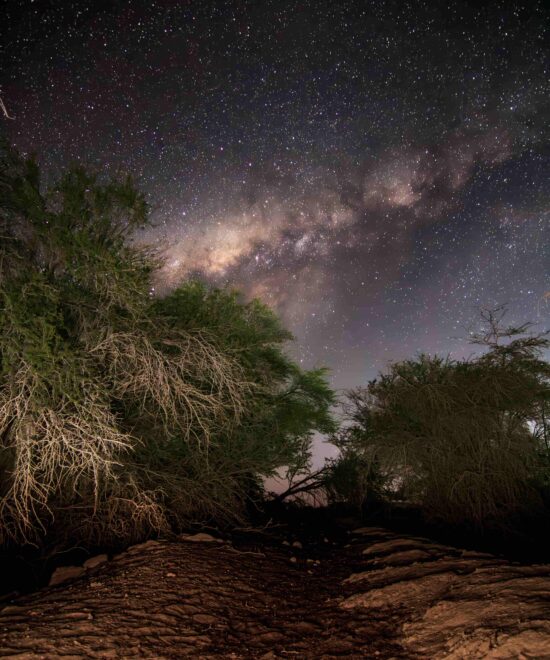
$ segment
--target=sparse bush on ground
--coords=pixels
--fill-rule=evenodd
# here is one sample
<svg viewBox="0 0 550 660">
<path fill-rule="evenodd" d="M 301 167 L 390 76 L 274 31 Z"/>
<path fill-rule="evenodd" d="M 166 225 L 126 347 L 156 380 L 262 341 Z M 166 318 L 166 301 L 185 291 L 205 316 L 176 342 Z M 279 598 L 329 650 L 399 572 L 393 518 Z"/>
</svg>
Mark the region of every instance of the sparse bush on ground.
<svg viewBox="0 0 550 660">
<path fill-rule="evenodd" d="M 382 498 L 384 494 L 384 481 L 376 461 L 371 461 L 363 453 L 341 445 L 339 458 L 328 460 L 323 487 L 328 504 L 348 503 L 360 511 L 368 502 Z"/>
<path fill-rule="evenodd" d="M 302 461 L 313 429 L 334 430 L 329 411 L 333 398 L 322 371 L 303 372 L 284 354 L 283 345 L 290 337 L 273 314 L 256 300 L 244 305 L 236 295 L 189 282 L 160 301 L 151 296 L 152 278 L 160 263 L 153 253 L 130 242 L 134 232 L 148 223 L 146 203 L 129 179 L 108 182 L 77 167 L 70 170 L 48 192 L 41 189 L 38 166 L 4 145 L 0 154 L 0 542 L 39 542 L 46 534 L 98 543 L 142 538 L 152 531 L 212 517 L 237 518 L 248 495 L 261 480 L 281 466 Z"/>
</svg>

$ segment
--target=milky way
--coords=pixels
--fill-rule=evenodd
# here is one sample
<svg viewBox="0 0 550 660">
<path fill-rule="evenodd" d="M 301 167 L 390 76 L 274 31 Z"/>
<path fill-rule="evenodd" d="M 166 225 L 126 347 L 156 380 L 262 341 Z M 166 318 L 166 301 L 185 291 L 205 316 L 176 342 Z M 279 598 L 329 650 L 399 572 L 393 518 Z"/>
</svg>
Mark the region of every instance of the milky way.
<svg viewBox="0 0 550 660">
<path fill-rule="evenodd" d="M 142 238 L 164 247 L 166 263 L 154 287 L 160 294 L 189 277 L 203 277 L 217 285 L 238 287 L 248 296 L 258 296 L 278 310 L 298 339 L 292 353 L 306 365 L 323 364 L 331 367 L 333 383 L 339 388 L 364 383 L 388 362 L 422 351 L 463 355 L 471 351 L 461 338 L 477 323 L 478 309 L 508 303 L 510 321 L 550 321 L 550 311 L 542 297 L 550 288 L 550 222 L 548 124 L 548 55 L 544 42 L 548 16 L 541 3 L 492 3 L 478 10 L 476 2 L 167 2 L 37 2 L 7 2 L 2 43 L 2 98 L 14 120 L 2 119 L 2 129 L 22 152 L 36 151 L 48 178 L 71 160 L 104 170 L 132 172 L 150 199 L 155 228 Z"/>
</svg>

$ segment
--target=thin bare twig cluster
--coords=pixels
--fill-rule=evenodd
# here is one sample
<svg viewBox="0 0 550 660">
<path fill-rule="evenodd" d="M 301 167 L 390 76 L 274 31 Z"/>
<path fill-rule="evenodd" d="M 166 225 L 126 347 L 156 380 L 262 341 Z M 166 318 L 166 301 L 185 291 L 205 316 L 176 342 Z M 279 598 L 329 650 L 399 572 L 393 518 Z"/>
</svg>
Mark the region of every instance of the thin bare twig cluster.
<svg viewBox="0 0 550 660">
<path fill-rule="evenodd" d="M 1 96 L 0 97 L 0 109 L 5 118 L 12 120 L 16 119 L 12 116 L 10 116 L 3 100 Z M 1 93 L 1 88 L 0 91 Z"/>
<path fill-rule="evenodd" d="M 237 421 L 243 411 L 250 386 L 245 382 L 242 370 L 236 361 L 225 355 L 201 334 L 180 333 L 177 338 L 160 339 L 164 351 L 154 345 L 150 338 L 140 332 L 109 332 L 99 343 L 90 349 L 90 354 L 99 359 L 105 366 L 113 388 L 113 396 L 122 399 L 130 398 L 138 402 L 143 413 L 148 411 L 161 416 L 166 425 L 178 428 L 187 441 L 192 437 L 200 443 L 208 442 L 213 429 L 228 421 Z"/>
<path fill-rule="evenodd" d="M 63 500 L 67 503 L 76 499 L 81 488 L 91 492 L 93 506 L 98 506 L 102 486 L 114 478 L 114 467 L 119 463 L 121 455 L 133 447 L 132 438 L 118 430 L 116 420 L 103 401 L 92 395 L 83 403 L 67 398 L 60 399 L 55 407 L 43 406 L 35 394 L 43 385 L 40 378 L 29 365 L 22 364 L 7 384 L 0 388 L 0 436 L 4 439 L 3 452 L 13 456 L 8 487 L 0 499 L 0 541 L 3 535 L 28 539 L 45 526 L 44 522 L 53 512 L 52 505 Z"/>
</svg>

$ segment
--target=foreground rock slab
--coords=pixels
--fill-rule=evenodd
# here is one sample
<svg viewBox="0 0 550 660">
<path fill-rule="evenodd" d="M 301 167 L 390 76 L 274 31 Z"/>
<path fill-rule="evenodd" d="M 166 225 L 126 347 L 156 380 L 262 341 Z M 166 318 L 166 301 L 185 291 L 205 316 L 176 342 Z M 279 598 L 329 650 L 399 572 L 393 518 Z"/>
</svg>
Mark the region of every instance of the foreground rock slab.
<svg viewBox="0 0 550 660">
<path fill-rule="evenodd" d="M 0 657 L 24 660 L 68 658 L 289 658 L 473 658 L 550 658 L 550 565 L 519 566 L 485 554 L 452 549 L 423 539 L 399 537 L 383 529 L 363 528 L 350 535 L 350 542 L 335 546 L 329 543 L 253 547 L 214 542 L 206 538 L 175 542 L 153 541 L 136 546 L 71 581 L 18 599 L 0 610 Z"/>
<path fill-rule="evenodd" d="M 212 542 L 209 538 L 187 538 L 178 542 L 149 542 L 136 546 L 76 580 L 23 597 L 0 610 L 0 657 L 24 659 L 91 658 L 284 658 L 326 658 L 350 656 L 400 657 L 400 645 L 391 639 L 396 622 L 348 611 L 340 608 L 341 580 L 351 571 L 344 561 L 313 563 L 309 554 L 290 563 L 288 557 L 298 549 L 282 546 L 259 549 Z"/>
<path fill-rule="evenodd" d="M 485 554 L 465 551 L 434 544 L 426 540 L 394 538 L 383 530 L 358 530 L 356 542 L 365 545 L 362 554 L 368 558 L 365 571 L 351 575 L 343 583 L 356 585 L 356 592 L 342 601 L 341 606 L 346 609 L 377 610 L 385 609 L 394 615 L 397 608 L 402 610 L 401 643 L 411 657 L 461 659 L 485 658 L 504 659 L 550 658 L 550 565 L 516 565 Z"/>
</svg>

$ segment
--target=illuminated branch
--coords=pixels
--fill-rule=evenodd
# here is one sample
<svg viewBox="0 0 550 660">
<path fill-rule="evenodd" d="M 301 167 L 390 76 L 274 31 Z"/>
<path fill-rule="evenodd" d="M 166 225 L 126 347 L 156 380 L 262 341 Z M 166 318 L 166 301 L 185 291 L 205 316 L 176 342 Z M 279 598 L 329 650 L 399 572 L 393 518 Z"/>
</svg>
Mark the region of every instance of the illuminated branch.
<svg viewBox="0 0 550 660">
<path fill-rule="evenodd" d="M 14 117 L 10 116 L 6 107 L 4 103 L 2 98 L 0 96 L 0 109 L 4 115 L 7 119 L 15 119 Z"/>
<path fill-rule="evenodd" d="M 537 307 L 537 315 L 540 316 L 541 310 L 541 303 L 543 302 L 547 305 L 550 301 L 550 291 L 546 291 L 541 297 L 538 302 Z"/>
</svg>

